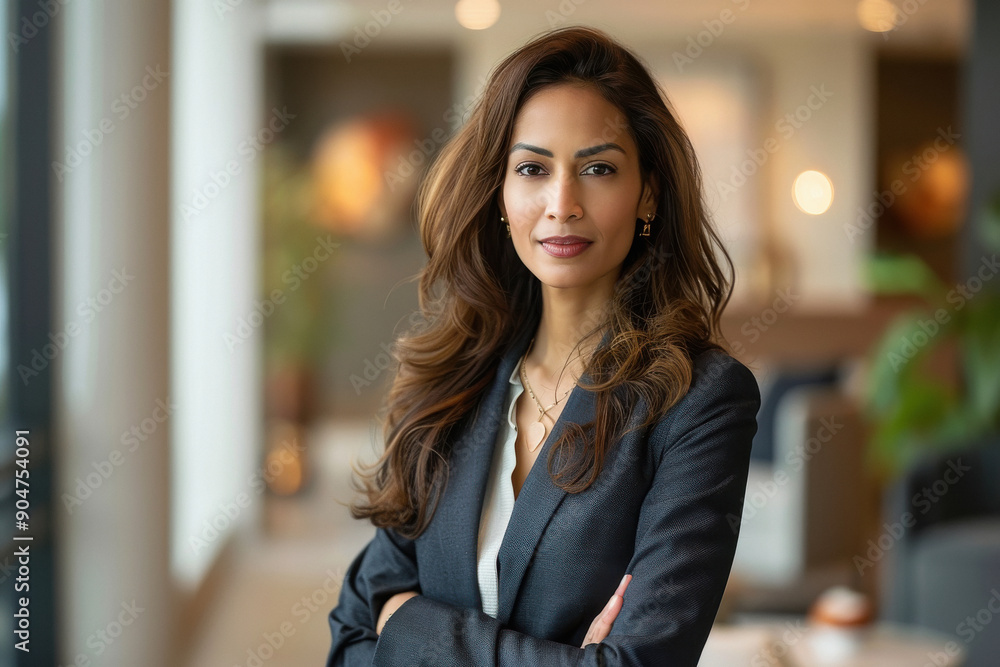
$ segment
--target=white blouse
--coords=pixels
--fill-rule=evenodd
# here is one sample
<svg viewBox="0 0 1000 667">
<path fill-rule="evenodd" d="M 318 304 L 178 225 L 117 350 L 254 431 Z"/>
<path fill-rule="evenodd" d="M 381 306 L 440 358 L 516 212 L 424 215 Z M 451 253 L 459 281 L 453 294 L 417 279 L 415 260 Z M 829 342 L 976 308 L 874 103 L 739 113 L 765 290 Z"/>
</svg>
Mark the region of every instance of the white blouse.
<svg viewBox="0 0 1000 667">
<path fill-rule="evenodd" d="M 510 376 L 507 396 L 508 406 L 506 423 L 501 423 L 498 433 L 480 521 L 478 545 L 478 580 L 484 613 L 496 619 L 498 604 L 498 588 L 497 555 L 511 515 L 515 499 L 511 479 L 516 463 L 515 443 L 517 435 L 516 424 L 513 413 L 515 404 L 523 389 L 519 376 L 519 363 Z"/>
</svg>

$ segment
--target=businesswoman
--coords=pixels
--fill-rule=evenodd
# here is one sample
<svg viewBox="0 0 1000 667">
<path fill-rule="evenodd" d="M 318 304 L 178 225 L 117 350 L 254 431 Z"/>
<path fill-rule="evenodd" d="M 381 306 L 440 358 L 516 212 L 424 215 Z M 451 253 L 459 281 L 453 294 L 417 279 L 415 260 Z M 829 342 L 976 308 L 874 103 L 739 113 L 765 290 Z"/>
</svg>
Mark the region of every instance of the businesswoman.
<svg viewBox="0 0 1000 667">
<path fill-rule="evenodd" d="M 632 53 L 599 30 L 573 26 L 540 35 L 497 65 L 468 121 L 442 149 L 418 191 L 420 233 L 428 258 L 418 282 L 423 323 L 399 338 L 394 353 L 399 365 L 387 399 L 384 454 L 366 471 L 357 471 L 361 499 L 351 510 L 376 525 L 376 535 L 347 569 L 337 605 L 328 616 L 333 639 L 327 665 L 543 665 L 696 665 L 720 603 L 735 552 L 759 396 L 754 376 L 722 348 L 718 322 L 731 290 L 733 268 L 713 229 L 701 197 L 700 173 L 692 146 L 650 73 Z"/>
</svg>

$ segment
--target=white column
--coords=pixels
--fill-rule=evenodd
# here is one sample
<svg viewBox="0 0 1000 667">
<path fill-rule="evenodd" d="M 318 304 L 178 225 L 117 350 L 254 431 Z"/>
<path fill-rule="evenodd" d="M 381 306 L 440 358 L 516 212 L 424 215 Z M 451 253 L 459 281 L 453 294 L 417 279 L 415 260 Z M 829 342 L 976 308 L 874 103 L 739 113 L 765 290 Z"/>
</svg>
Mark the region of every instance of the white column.
<svg viewBox="0 0 1000 667">
<path fill-rule="evenodd" d="M 172 423 L 173 499 L 171 569 L 183 592 L 191 593 L 198 587 L 224 545 L 240 526 L 254 526 L 265 499 L 259 458 L 263 449 L 263 405 L 262 372 L 264 314 L 259 306 L 261 246 L 260 213 L 262 151 L 286 133 L 302 110 L 264 108 L 262 87 L 261 4 L 249 0 L 174 0 L 173 35 L 171 247 L 172 299 L 172 389 L 181 407 Z"/>
<path fill-rule="evenodd" d="M 176 614 L 170 572 L 170 431 L 169 336 L 169 264 L 170 2 L 91 1 L 59 4 L 54 30 L 59 30 L 53 171 L 56 206 L 56 329 L 70 336 L 56 363 L 56 504 L 54 509 L 58 543 L 60 664 L 174 666 L 172 636 Z"/>
</svg>

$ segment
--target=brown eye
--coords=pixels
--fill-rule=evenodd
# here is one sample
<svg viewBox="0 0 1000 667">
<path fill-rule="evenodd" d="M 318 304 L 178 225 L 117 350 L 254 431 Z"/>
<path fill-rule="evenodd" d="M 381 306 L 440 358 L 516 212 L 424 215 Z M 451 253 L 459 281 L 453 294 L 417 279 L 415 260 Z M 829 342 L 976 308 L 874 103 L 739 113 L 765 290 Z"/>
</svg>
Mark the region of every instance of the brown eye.
<svg viewBox="0 0 1000 667">
<path fill-rule="evenodd" d="M 598 176 L 603 176 L 610 175 L 616 172 L 613 166 L 603 163 L 592 165 L 586 170 L 589 171 L 592 169 L 599 169 L 604 171 L 592 174 Z"/>
<path fill-rule="evenodd" d="M 534 163 L 523 163 L 517 166 L 514 171 L 519 174 L 523 176 L 534 176 L 541 175 L 538 173 L 525 173 L 524 169 L 525 170 L 532 169 L 542 170 L 541 166 Z"/>
</svg>

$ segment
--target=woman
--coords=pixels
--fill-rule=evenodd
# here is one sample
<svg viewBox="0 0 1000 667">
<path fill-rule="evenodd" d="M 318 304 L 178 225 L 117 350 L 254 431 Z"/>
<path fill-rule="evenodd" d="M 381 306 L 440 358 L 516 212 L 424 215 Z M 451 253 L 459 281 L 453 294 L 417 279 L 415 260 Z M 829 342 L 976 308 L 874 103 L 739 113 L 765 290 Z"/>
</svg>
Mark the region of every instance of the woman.
<svg viewBox="0 0 1000 667">
<path fill-rule="evenodd" d="M 497 66 L 468 122 L 440 152 L 418 194 L 421 237 L 429 259 L 420 277 L 420 307 L 426 323 L 397 341 L 398 371 L 388 396 L 385 452 L 362 479 L 364 501 L 351 509 L 377 526 L 376 536 L 352 562 L 329 620 L 333 641 L 327 665 L 696 665 L 720 603 L 735 552 L 759 396 L 754 376 L 720 347 L 719 320 L 731 292 L 732 265 L 710 225 L 701 194 L 700 172 L 690 142 L 665 103 L 665 97 L 639 59 L 599 30 L 574 26 L 544 33 Z"/>
</svg>

